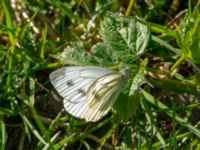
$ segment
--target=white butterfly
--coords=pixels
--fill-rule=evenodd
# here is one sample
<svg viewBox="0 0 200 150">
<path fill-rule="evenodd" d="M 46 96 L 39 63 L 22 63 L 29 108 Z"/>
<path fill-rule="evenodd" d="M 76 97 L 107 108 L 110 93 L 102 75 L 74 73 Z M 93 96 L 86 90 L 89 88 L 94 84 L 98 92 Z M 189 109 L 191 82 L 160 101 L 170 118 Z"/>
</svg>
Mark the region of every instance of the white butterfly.
<svg viewBox="0 0 200 150">
<path fill-rule="evenodd" d="M 107 114 L 114 104 L 119 95 L 124 88 L 127 80 L 127 73 L 126 69 L 119 71 L 119 72 L 100 67 L 85 66 L 83 67 L 72 66 L 70 67 L 64 67 L 59 69 L 55 71 L 50 74 L 50 80 L 53 85 L 57 91 L 64 99 L 63 101 L 65 110 L 70 114 L 75 117 L 85 119 L 88 121 L 97 121 Z"/>
</svg>

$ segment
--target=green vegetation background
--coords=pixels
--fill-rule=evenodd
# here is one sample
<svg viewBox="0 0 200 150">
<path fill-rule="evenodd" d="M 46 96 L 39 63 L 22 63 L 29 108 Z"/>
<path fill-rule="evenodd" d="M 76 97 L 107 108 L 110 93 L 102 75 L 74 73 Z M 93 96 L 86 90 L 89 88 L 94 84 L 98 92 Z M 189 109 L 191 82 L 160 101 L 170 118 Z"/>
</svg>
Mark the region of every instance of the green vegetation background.
<svg viewBox="0 0 200 150">
<path fill-rule="evenodd" d="M 0 149 L 16 149 L 20 150 L 29 149 L 89 149 L 196 149 L 200 149 L 200 99 L 200 76 L 199 72 L 200 54 L 200 11 L 199 2 L 194 0 L 183 1 L 177 0 L 148 0 L 142 1 L 92 0 L 48 0 L 42 1 L 14 0 L 10 1 L 0 0 L 0 128 Z M 49 73 L 65 65 L 89 65 L 100 66 L 118 70 L 125 67 L 130 67 L 131 73 L 129 80 L 129 85 L 119 98 L 112 112 L 97 122 L 93 123 L 71 117 L 63 109 L 62 101 L 51 85 L 49 79 Z"/>
</svg>

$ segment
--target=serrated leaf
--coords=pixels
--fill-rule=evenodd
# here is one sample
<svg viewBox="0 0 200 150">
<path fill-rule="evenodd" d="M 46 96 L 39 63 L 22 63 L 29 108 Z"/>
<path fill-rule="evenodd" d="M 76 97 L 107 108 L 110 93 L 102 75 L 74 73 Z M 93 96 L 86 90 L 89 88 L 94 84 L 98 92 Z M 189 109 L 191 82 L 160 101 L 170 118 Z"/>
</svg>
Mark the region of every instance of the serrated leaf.
<svg viewBox="0 0 200 150">
<path fill-rule="evenodd" d="M 58 58 L 59 59 L 65 63 L 68 64 L 76 65 L 80 65 L 81 63 L 81 65 L 88 64 L 90 62 L 92 62 L 92 57 L 88 51 L 89 47 L 86 43 L 82 42 L 72 42 L 69 47 L 65 48 L 61 54 Z"/>
<path fill-rule="evenodd" d="M 98 43 L 92 47 L 92 51 L 94 55 L 93 54 L 94 60 L 95 62 L 104 66 L 108 66 L 114 64 L 116 61 L 114 57 L 113 58 L 112 53 L 108 46 L 104 43 Z"/>
<path fill-rule="evenodd" d="M 129 18 L 113 16 L 107 16 L 109 17 L 105 18 L 101 25 L 101 28 L 103 39 L 112 50 L 114 54 L 119 60 L 123 60 L 128 62 L 136 60 L 145 50 L 148 42 L 149 40 L 150 32 L 148 28 L 133 18 Z"/>
</svg>

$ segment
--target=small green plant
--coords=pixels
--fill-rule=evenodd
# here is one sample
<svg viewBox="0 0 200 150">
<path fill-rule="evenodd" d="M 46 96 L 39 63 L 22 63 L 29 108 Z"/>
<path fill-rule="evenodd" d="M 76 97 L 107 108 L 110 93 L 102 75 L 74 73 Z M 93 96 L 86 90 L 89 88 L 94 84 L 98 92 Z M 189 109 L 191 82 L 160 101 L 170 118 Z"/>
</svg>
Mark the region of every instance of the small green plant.
<svg viewBox="0 0 200 150">
<path fill-rule="evenodd" d="M 177 32 L 179 36 L 178 41 L 179 44 L 182 50 L 182 51 L 186 58 L 188 58 L 192 61 L 196 63 L 199 63 L 200 61 L 200 56 L 199 58 L 200 50 L 200 29 L 200 11 L 199 6 L 196 6 L 192 12 L 190 12 L 188 11 L 184 18 L 181 21 L 178 32 Z"/>
</svg>

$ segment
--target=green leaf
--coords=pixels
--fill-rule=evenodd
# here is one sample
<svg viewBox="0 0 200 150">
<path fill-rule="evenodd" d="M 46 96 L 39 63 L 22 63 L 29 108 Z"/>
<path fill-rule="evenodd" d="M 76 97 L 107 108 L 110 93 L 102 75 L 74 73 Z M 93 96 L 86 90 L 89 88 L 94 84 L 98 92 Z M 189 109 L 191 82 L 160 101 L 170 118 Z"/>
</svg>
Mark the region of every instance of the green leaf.
<svg viewBox="0 0 200 150">
<path fill-rule="evenodd" d="M 107 44 L 112 50 L 113 54 L 118 60 L 122 60 L 129 63 L 131 60 L 131 62 L 137 59 L 145 50 L 148 43 L 150 34 L 150 30 L 145 26 L 143 25 L 134 18 L 128 18 L 120 16 L 120 17 L 113 15 L 108 15 L 101 24 L 101 32 L 104 40 Z"/>
<path fill-rule="evenodd" d="M 60 54 L 62 55 L 57 56 L 57 58 L 64 62 L 64 63 L 74 65 L 86 65 L 90 62 L 92 61 L 92 56 L 88 51 L 89 47 L 86 43 L 82 42 L 72 42 L 69 44 L 71 45 L 64 49 L 64 51 Z"/>
<path fill-rule="evenodd" d="M 101 24 L 101 31 L 103 42 L 99 42 L 91 47 L 83 42 L 72 42 L 69 47 L 65 48 L 62 54 L 58 58 L 68 64 L 80 65 L 84 65 L 88 64 L 106 66 L 111 66 L 114 64 L 118 64 L 122 62 L 124 64 L 128 64 L 139 58 L 139 57 L 145 50 L 149 40 L 150 32 L 148 28 L 133 18 L 117 17 L 114 15 L 110 15 L 103 20 Z"/>
<path fill-rule="evenodd" d="M 72 42 L 70 47 L 65 48 L 64 50 L 58 58 L 62 61 L 67 64 L 78 65 L 92 65 L 111 66 L 115 63 L 115 59 L 112 55 L 111 49 L 104 43 L 100 43 L 100 42 L 93 46 L 92 46 L 91 50 L 89 47 L 90 46 L 83 42 Z"/>
<path fill-rule="evenodd" d="M 92 47 L 92 51 L 94 54 L 93 53 L 94 61 L 94 62 L 102 65 L 103 66 L 110 66 L 116 62 L 116 60 L 113 56 L 112 58 L 112 52 L 110 48 L 104 43 L 98 43 Z"/>
</svg>

